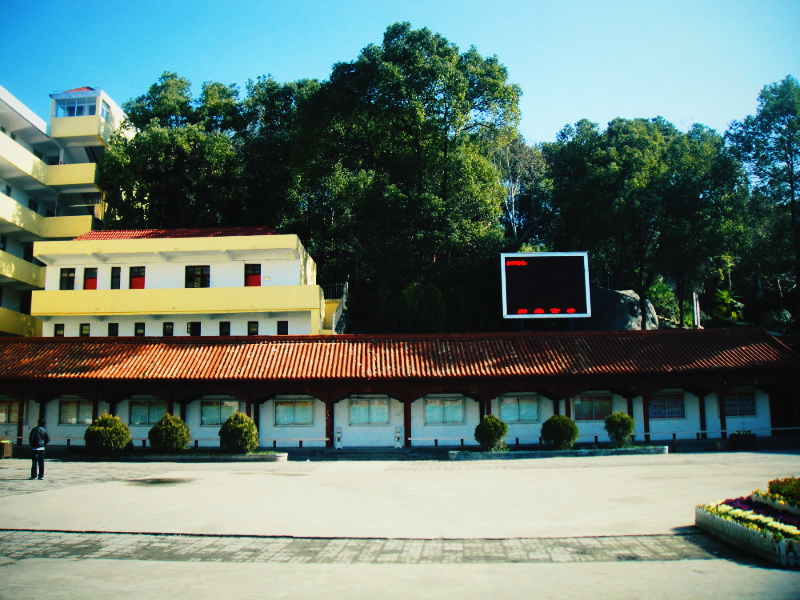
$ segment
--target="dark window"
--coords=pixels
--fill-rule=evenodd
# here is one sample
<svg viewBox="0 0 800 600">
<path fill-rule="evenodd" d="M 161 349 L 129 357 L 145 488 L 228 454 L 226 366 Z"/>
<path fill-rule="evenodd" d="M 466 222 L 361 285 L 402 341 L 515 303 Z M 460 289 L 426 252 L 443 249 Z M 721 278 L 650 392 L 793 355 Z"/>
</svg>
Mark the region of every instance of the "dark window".
<svg viewBox="0 0 800 600">
<path fill-rule="evenodd" d="M 288 335 L 288 321 L 277 321 L 277 335 Z"/>
<path fill-rule="evenodd" d="M 174 335 L 174 323 L 172 322 L 164 322 L 163 325 L 162 332 L 164 337 L 170 337 Z"/>
<path fill-rule="evenodd" d="M 111 274 L 110 289 L 120 289 L 121 285 L 121 267 L 111 267 Z"/>
<path fill-rule="evenodd" d="M 245 286 L 249 287 L 260 286 L 261 284 L 261 264 L 245 264 Z"/>
<path fill-rule="evenodd" d="M 64 332 L 64 324 L 54 324 L 54 337 L 64 337 L 65 333 Z"/>
<path fill-rule="evenodd" d="M 5 235 L 0 235 L 0 250 L 5 251 L 7 246 L 7 239 Z"/>
<path fill-rule="evenodd" d="M 219 324 L 219 335 L 222 336 L 230 336 L 230 325 L 231 325 L 229 321 L 221 321 Z"/>
<path fill-rule="evenodd" d="M 75 400 L 61 400 L 59 403 L 59 424 L 91 424 L 93 411 L 93 407 L 92 402 Z"/>
<path fill-rule="evenodd" d="M 681 419 L 685 418 L 685 402 L 683 393 L 659 393 L 653 395 L 650 400 L 649 407 L 649 415 L 651 419 Z"/>
<path fill-rule="evenodd" d="M 88 323 L 81 323 L 80 326 L 79 333 L 80 337 L 89 337 L 90 335 L 90 324 Z"/>
<path fill-rule="evenodd" d="M 259 329 L 259 325 L 258 321 L 248 321 L 247 328 L 247 335 L 258 335 Z"/>
<path fill-rule="evenodd" d="M 39 206 L 38 202 L 34 200 L 29 198 L 28 201 L 28 207 L 31 211 L 36 212 L 38 212 Z"/>
<path fill-rule="evenodd" d="M 574 421 L 602 421 L 612 413 L 612 397 L 604 395 L 600 396 L 585 395 L 577 397 L 574 401 Z"/>
<path fill-rule="evenodd" d="M 724 398 L 724 403 L 726 416 L 731 417 L 752 417 L 756 416 L 756 408 L 755 395 L 753 391 L 734 391 L 725 393 Z"/>
<path fill-rule="evenodd" d="M 144 289 L 145 285 L 145 266 L 138 266 L 136 267 L 130 267 L 129 276 L 129 289 Z"/>
<path fill-rule="evenodd" d="M 143 322 L 135 322 L 134 327 L 134 335 L 136 336 L 140 336 L 140 337 L 145 335 L 145 323 Z"/>
<path fill-rule="evenodd" d="M 60 281 L 59 290 L 74 290 L 75 276 L 75 268 L 61 268 L 60 273 Z"/>
<path fill-rule="evenodd" d="M 84 268 L 84 276 L 83 289 L 88 290 L 97 290 L 97 268 Z"/>
<path fill-rule="evenodd" d="M 9 424 L 14 423 L 15 425 L 18 421 L 19 409 L 18 411 L 19 405 L 17 401 L 10 398 L 0 398 L 0 424 Z"/>
<path fill-rule="evenodd" d="M 191 336 L 201 336 L 201 322 L 188 322 L 187 325 L 187 334 Z"/>
<path fill-rule="evenodd" d="M 185 288 L 206 288 L 210 286 L 210 266 L 186 266 L 185 275 Z"/>
<path fill-rule="evenodd" d="M 117 323 L 108 323 L 108 336 L 111 337 L 115 337 L 119 335 L 119 324 Z"/>
</svg>

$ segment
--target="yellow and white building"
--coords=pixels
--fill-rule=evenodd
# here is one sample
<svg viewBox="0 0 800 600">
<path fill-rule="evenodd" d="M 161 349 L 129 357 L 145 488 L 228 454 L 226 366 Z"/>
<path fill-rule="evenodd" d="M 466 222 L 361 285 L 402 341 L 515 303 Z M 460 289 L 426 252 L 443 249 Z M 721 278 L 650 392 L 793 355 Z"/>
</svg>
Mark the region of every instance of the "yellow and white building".
<svg viewBox="0 0 800 600">
<path fill-rule="evenodd" d="M 4 88 L 0 86 L 0 336 L 36 336 L 42 334 L 42 322 L 30 315 L 31 293 L 44 287 L 45 275 L 43 266 L 34 258 L 33 243 L 44 240 L 69 240 L 92 230 L 96 222 L 103 218 L 103 192 L 97 184 L 97 166 L 109 136 L 124 121 L 125 115 L 112 99 L 101 90 L 86 87 L 51 95 L 51 110 L 49 126 Z"/>
<path fill-rule="evenodd" d="M 280 235 L 265 227 L 240 228 L 110 231 L 94 231 L 69 241 L 39 241 L 34 244 L 34 256 L 45 265 L 44 290 L 33 292 L 31 313 L 43 321 L 42 335 L 46 337 L 313 335 L 333 333 L 341 311 L 339 299 L 325 301 L 323 290 L 316 282 L 316 266 L 296 235 Z"/>
</svg>

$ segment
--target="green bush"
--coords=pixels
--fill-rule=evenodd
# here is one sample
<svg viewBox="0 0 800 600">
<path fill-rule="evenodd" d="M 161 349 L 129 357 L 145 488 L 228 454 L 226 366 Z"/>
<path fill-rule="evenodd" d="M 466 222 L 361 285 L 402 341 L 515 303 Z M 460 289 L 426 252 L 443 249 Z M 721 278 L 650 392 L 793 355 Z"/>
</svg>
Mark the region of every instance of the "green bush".
<svg viewBox="0 0 800 600">
<path fill-rule="evenodd" d="M 545 444 L 556 449 L 568 449 L 572 447 L 577 439 L 578 435 L 578 428 L 574 421 L 569 417 L 562 415 L 553 415 L 544 422 L 540 433 Z"/>
<path fill-rule="evenodd" d="M 630 445 L 630 437 L 634 429 L 634 421 L 632 417 L 626 413 L 617 411 L 619 412 L 612 412 L 605 420 L 605 429 L 608 433 L 610 439 L 614 447 L 624 447 Z"/>
<path fill-rule="evenodd" d="M 84 438 L 86 449 L 92 454 L 99 456 L 116 456 L 123 452 L 131 443 L 131 436 L 129 428 L 119 417 L 103 413 L 85 431 Z"/>
<path fill-rule="evenodd" d="M 236 411 L 224 422 L 219 431 L 220 443 L 221 447 L 229 452 L 246 454 L 257 448 L 258 444 L 258 432 L 254 421 L 244 413 Z"/>
<path fill-rule="evenodd" d="M 148 437 L 150 444 L 155 450 L 169 454 L 180 452 L 188 445 L 191 439 L 191 435 L 190 428 L 180 417 L 169 414 L 165 414 L 148 432 Z"/>
<path fill-rule="evenodd" d="M 505 443 L 504 439 L 508 432 L 508 426 L 501 420 L 493 415 L 485 415 L 479 424 L 475 427 L 474 438 L 485 450 L 501 450 L 505 448 Z"/>
<path fill-rule="evenodd" d="M 791 504 L 796 506 L 800 506 L 800 479 L 793 477 L 786 478 L 773 480 L 768 483 L 768 491 L 772 494 L 776 494 L 782 496 Z"/>
</svg>

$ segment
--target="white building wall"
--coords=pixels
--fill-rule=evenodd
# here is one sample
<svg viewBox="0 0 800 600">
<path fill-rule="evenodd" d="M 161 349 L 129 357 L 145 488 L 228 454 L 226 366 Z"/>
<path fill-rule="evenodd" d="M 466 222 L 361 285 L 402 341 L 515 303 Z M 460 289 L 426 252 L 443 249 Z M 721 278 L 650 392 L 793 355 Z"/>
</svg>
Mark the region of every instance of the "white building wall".
<svg viewBox="0 0 800 600">
<path fill-rule="evenodd" d="M 465 446 L 477 446 L 474 436 L 474 430 L 480 420 L 480 410 L 478 402 L 470 398 L 465 398 L 465 423 L 456 425 L 425 425 L 425 403 L 423 397 L 412 402 L 411 446 L 434 446 L 437 439 L 440 446 L 458 446 L 463 441 Z"/>
<path fill-rule="evenodd" d="M 325 447 L 325 433 L 326 429 L 325 404 L 317 399 L 313 399 L 313 421 L 311 425 L 298 425 L 276 426 L 275 411 L 275 398 L 263 403 L 260 409 L 258 426 L 259 432 L 259 445 L 268 448 L 272 447 L 275 440 L 277 447 L 299 447 L 299 441 L 303 441 L 303 447 L 316 448 Z M 308 397 L 290 396 L 283 396 L 278 399 L 308 399 Z"/>
<path fill-rule="evenodd" d="M 765 392 L 754 389 L 756 405 L 756 415 L 749 417 L 738 416 L 734 417 L 726 416 L 726 432 L 728 436 L 732 433 L 738 431 L 750 431 L 759 436 L 771 436 L 771 419 L 768 396 Z M 721 424 L 717 394 L 709 394 L 706 398 L 706 419 L 709 438 L 721 438 Z"/>
<path fill-rule="evenodd" d="M 343 448 L 352 447 L 394 447 L 398 433 L 401 446 L 404 439 L 403 434 L 403 404 L 398 400 L 384 396 L 389 402 L 389 424 L 351 425 L 349 417 L 349 399 L 341 400 L 334 405 L 334 430 L 335 436 L 341 433 L 341 443 Z"/>
<path fill-rule="evenodd" d="M 192 438 L 192 445 L 196 440 L 199 447 L 220 447 L 219 438 L 219 431 L 221 424 L 210 425 L 206 426 L 201 425 L 201 401 L 235 401 L 239 404 L 237 410 L 244 412 L 244 405 L 235 398 L 229 396 L 219 395 L 207 395 L 188 404 L 186 408 L 186 424 L 190 427 Z"/>
<path fill-rule="evenodd" d="M 533 423 L 506 423 L 508 427 L 508 433 L 505 439 L 507 446 L 514 446 L 517 442 L 520 444 L 538 444 L 540 441 L 542 424 L 550 417 L 554 414 L 554 402 L 550 399 L 538 396 L 538 408 L 539 418 L 537 422 Z M 491 401 L 491 413 L 496 417 L 501 418 L 500 401 L 498 397 Z M 514 395 L 522 396 L 527 394 L 522 392 Z"/>
</svg>

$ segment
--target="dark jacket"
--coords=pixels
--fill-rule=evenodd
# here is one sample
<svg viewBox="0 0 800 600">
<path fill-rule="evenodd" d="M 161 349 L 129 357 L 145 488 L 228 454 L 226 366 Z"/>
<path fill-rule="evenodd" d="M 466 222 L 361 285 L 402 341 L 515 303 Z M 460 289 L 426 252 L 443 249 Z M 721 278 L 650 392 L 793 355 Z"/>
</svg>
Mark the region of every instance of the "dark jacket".
<svg viewBox="0 0 800 600">
<path fill-rule="evenodd" d="M 29 435 L 29 442 L 32 448 L 38 448 L 43 447 L 49 443 L 49 437 L 47 430 L 44 426 L 35 426 L 31 431 Z"/>
</svg>

